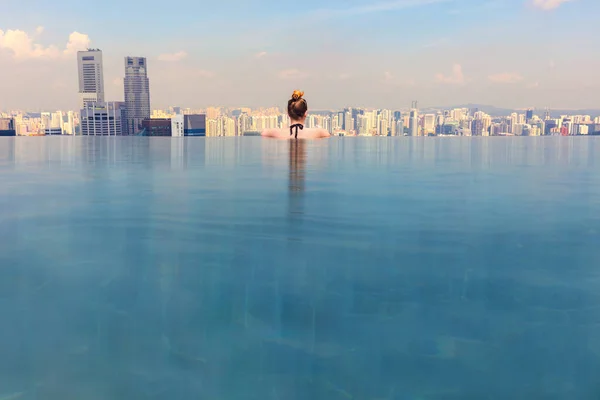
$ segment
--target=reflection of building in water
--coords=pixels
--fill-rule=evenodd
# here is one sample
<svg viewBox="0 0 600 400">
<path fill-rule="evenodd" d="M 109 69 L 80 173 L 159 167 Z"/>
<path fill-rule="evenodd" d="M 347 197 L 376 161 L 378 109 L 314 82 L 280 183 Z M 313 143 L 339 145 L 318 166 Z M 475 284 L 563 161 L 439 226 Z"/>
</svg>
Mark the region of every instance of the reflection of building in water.
<svg viewBox="0 0 600 400">
<path fill-rule="evenodd" d="M 182 169 L 186 166 L 185 157 L 185 153 L 187 141 L 181 140 L 169 140 L 170 150 L 170 159 L 171 169 Z"/>
<path fill-rule="evenodd" d="M 302 140 L 290 140 L 289 155 L 289 165 L 290 191 L 295 192 L 300 192 L 304 190 L 305 176 L 306 152 L 306 141 Z"/>
<path fill-rule="evenodd" d="M 15 160 L 15 150 L 16 144 L 15 146 L 16 139 L 5 139 L 5 140 L 2 146 L 0 146 L 0 166 L 2 163 L 6 167 L 10 167 L 14 166 Z"/>
<path fill-rule="evenodd" d="M 240 163 L 240 158 L 243 152 L 243 147 L 246 147 L 246 152 L 250 152 L 248 142 L 243 142 L 234 138 L 233 139 L 217 138 L 205 139 L 206 153 L 206 163 L 212 165 L 234 165 Z"/>
</svg>

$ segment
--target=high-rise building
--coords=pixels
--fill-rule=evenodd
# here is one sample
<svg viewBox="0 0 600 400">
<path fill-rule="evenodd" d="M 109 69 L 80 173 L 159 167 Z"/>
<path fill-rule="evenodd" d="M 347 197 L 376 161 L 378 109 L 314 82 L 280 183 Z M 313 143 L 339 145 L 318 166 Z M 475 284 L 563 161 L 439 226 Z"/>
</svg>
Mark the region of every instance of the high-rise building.
<svg viewBox="0 0 600 400">
<path fill-rule="evenodd" d="M 184 115 L 180 113 L 178 113 L 173 117 L 171 119 L 171 135 L 174 137 L 183 137 L 184 135 Z"/>
<path fill-rule="evenodd" d="M 89 106 L 81 110 L 81 116 L 80 125 L 81 135 L 90 136 L 117 136 L 123 134 L 123 122 L 125 111 L 124 103 L 120 102 L 111 102 L 101 106 Z"/>
<path fill-rule="evenodd" d="M 417 136 L 419 135 L 418 128 L 418 112 L 417 110 L 413 108 L 410 112 L 409 117 L 409 136 Z"/>
<path fill-rule="evenodd" d="M 526 113 L 526 121 L 530 121 L 533 117 L 533 109 L 528 109 Z"/>
<path fill-rule="evenodd" d="M 518 114 L 516 113 L 512 113 L 510 117 L 510 133 L 516 134 L 515 133 L 515 126 L 517 125 L 518 121 Z"/>
<path fill-rule="evenodd" d="M 525 128 L 525 124 L 521 123 L 516 123 L 513 127 L 512 134 L 516 136 L 520 136 L 524 134 L 524 130 L 526 133 L 527 131 Z"/>
<path fill-rule="evenodd" d="M 471 132 L 472 136 L 483 136 L 484 125 L 482 119 L 474 119 L 471 123 Z"/>
<path fill-rule="evenodd" d="M 75 131 L 74 115 L 73 111 L 68 111 L 67 116 L 67 120 L 65 123 L 63 120 L 63 127 L 62 129 L 64 134 L 69 135 L 73 135 Z"/>
<path fill-rule="evenodd" d="M 80 51 L 77 53 L 78 59 L 79 97 L 80 108 L 85 108 L 94 104 L 101 105 L 105 102 L 104 91 L 104 80 L 103 73 L 102 52 L 98 49 L 89 49 L 86 51 Z"/>
<path fill-rule="evenodd" d="M 0 136 L 16 136 L 15 124 L 13 119 L 11 118 L 0 118 Z"/>
<path fill-rule="evenodd" d="M 423 126 L 425 135 L 435 134 L 436 119 L 436 115 L 432 114 L 425 114 L 424 119 Z"/>
<path fill-rule="evenodd" d="M 347 132 L 354 131 L 355 129 L 355 121 L 352 117 L 352 113 L 350 108 L 350 110 L 345 112 L 344 119 L 344 130 Z"/>
<path fill-rule="evenodd" d="M 149 82 L 147 75 L 146 57 L 125 57 L 124 97 L 126 108 L 126 130 L 127 134 L 132 135 L 138 132 L 141 128 L 142 120 L 150 118 L 150 105 Z"/>
<path fill-rule="evenodd" d="M 184 129 L 184 136 L 206 136 L 207 132 L 207 123 L 205 114 L 193 114 L 189 115 L 184 115 L 184 119 L 183 123 Z"/>
</svg>

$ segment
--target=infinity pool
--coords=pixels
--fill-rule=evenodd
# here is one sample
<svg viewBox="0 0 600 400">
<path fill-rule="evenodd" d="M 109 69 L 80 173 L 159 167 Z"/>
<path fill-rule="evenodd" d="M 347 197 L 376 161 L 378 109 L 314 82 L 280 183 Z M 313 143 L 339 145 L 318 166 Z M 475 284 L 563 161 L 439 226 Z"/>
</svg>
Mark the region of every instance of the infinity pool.
<svg viewBox="0 0 600 400">
<path fill-rule="evenodd" d="M 38 400 L 103 399 L 317 400 L 598 399 L 600 391 L 600 138 L 349 138 L 299 143 L 255 138 L 208 139 L 23 137 L 0 139 L 0 399 Z"/>
</svg>

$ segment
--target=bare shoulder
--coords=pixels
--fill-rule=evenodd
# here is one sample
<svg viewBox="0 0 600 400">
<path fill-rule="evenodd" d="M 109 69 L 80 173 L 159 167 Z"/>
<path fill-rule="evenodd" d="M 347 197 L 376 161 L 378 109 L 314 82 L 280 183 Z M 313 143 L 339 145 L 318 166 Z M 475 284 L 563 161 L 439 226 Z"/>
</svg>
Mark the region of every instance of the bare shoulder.
<svg viewBox="0 0 600 400">
<path fill-rule="evenodd" d="M 331 136 L 329 132 L 327 130 L 323 129 L 319 129 L 318 132 L 318 137 L 321 138 L 329 138 Z"/>
<path fill-rule="evenodd" d="M 274 129 L 266 129 L 261 132 L 261 136 L 264 137 L 278 137 L 279 135 L 279 134 L 278 130 Z"/>
</svg>

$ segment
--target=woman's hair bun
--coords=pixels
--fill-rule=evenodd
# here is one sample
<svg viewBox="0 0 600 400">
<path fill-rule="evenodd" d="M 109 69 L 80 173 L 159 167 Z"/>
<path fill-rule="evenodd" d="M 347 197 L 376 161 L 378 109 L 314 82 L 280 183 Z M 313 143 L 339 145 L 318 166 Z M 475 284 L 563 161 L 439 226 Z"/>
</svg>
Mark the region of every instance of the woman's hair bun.
<svg viewBox="0 0 600 400">
<path fill-rule="evenodd" d="M 303 91 L 295 90 L 292 95 L 292 99 L 295 101 L 301 100 L 304 95 L 304 93 Z"/>
</svg>

